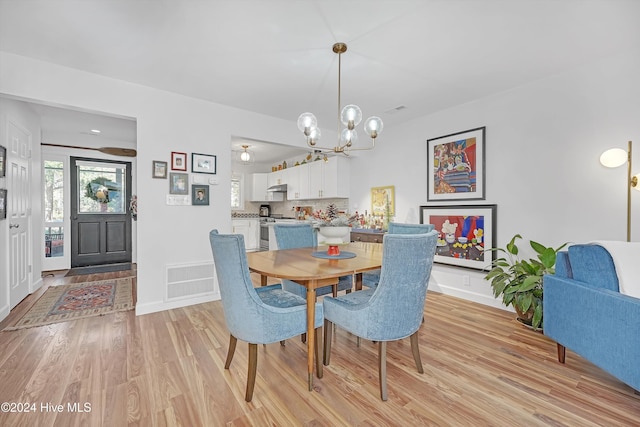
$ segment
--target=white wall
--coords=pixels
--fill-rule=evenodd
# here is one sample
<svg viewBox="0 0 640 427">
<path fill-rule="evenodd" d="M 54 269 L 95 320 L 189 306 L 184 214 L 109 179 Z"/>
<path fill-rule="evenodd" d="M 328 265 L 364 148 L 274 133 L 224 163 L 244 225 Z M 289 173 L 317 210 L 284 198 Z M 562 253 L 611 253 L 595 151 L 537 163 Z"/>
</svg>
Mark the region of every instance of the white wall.
<svg viewBox="0 0 640 427">
<path fill-rule="evenodd" d="M 352 210 L 358 204 L 362 209 L 370 205 L 369 187 L 395 185 L 397 222 L 419 222 L 419 206 L 427 205 L 426 168 L 426 139 L 486 125 L 486 201 L 456 202 L 460 204 L 497 204 L 497 241 L 501 248 L 517 233 L 546 245 L 557 246 L 565 242 L 586 242 L 597 239 L 626 240 L 626 166 L 609 170 L 599 164 L 599 155 L 610 147 L 626 148 L 628 139 L 635 141 L 634 173 L 640 173 L 640 84 L 637 71 L 640 67 L 640 51 L 627 53 L 499 94 L 415 120 L 400 127 L 385 130 L 371 155 L 354 159 L 352 166 L 351 195 Z M 431 289 L 493 305 L 501 305 L 493 299 L 489 285 L 477 271 L 435 265 Z M 640 241 L 640 193 L 633 191 L 633 216 L 632 241 Z M 462 275 L 470 275 L 470 286 L 462 286 Z M 431 201 L 430 205 L 447 205 Z"/>
<path fill-rule="evenodd" d="M 418 206 L 426 204 L 426 139 L 481 126 L 487 126 L 486 202 L 498 204 L 497 225 L 498 245 L 503 246 L 515 232 L 547 245 L 603 239 L 625 240 L 626 168 L 610 170 L 598 165 L 600 152 L 612 146 L 625 147 L 628 139 L 637 141 L 635 164 L 639 167 L 640 133 L 640 87 L 635 70 L 640 69 L 640 54 L 631 52 L 461 106 L 418 119 L 396 128 L 387 127 L 374 150 L 352 158 L 351 203 L 354 210 L 368 208 L 370 187 L 394 185 L 396 189 L 396 221 L 418 222 Z M 230 145 L 231 135 L 302 146 L 301 138 L 293 123 L 218 105 L 6 53 L 0 53 L 0 93 L 50 103 L 136 118 L 137 125 L 139 221 L 138 226 L 138 314 L 161 310 L 176 306 L 165 302 L 166 265 L 211 261 L 207 233 L 213 227 L 227 233 L 230 229 L 229 181 L 231 172 Z M 169 160 L 171 151 L 217 154 L 219 185 L 211 186 L 210 207 L 172 207 L 165 204 L 169 182 L 150 178 L 151 160 Z M 434 269 L 432 289 L 497 306 L 481 272 L 436 265 Z M 637 223 L 631 240 L 640 241 L 640 195 L 632 194 Z M 463 275 L 470 275 L 470 286 L 461 285 Z M 189 305 L 199 299 L 181 301 L 178 305 Z"/>
<path fill-rule="evenodd" d="M 166 269 L 168 265 L 213 262 L 207 234 L 211 228 L 217 228 L 224 232 L 230 232 L 231 218 L 229 190 L 231 161 L 230 154 L 231 135 L 241 135 L 249 138 L 279 141 L 293 145 L 299 145 L 299 135 L 296 127 L 288 122 L 162 91 L 11 54 L 0 52 L 0 93 L 25 99 L 133 118 L 137 119 L 137 180 L 139 207 L 137 227 L 138 293 L 136 312 L 141 314 L 218 298 L 217 294 L 183 300 L 169 304 L 166 300 Z M 171 151 L 187 152 L 191 163 L 190 152 L 216 154 L 219 184 L 211 186 L 211 206 L 167 206 L 168 180 L 151 179 L 151 165 L 153 160 L 169 161 Z"/>
<path fill-rule="evenodd" d="M 44 250 L 44 239 L 41 228 L 42 219 L 41 175 L 39 143 L 41 130 L 38 116 L 26 103 L 8 99 L 0 98 L 0 143 L 4 146 L 5 136 L 7 131 L 5 127 L 7 118 L 14 120 L 23 128 L 27 130 L 32 135 L 31 148 L 32 152 L 31 161 L 30 178 L 32 195 L 31 202 L 31 214 L 30 219 L 32 252 L 29 258 L 29 265 L 31 265 L 30 292 L 34 291 L 42 285 L 41 274 L 41 259 L 40 255 Z M 0 220 L 0 320 L 8 315 L 10 307 L 8 256 L 9 248 L 9 219 Z M 7 177 L 0 177 L 0 188 L 7 188 Z"/>
</svg>

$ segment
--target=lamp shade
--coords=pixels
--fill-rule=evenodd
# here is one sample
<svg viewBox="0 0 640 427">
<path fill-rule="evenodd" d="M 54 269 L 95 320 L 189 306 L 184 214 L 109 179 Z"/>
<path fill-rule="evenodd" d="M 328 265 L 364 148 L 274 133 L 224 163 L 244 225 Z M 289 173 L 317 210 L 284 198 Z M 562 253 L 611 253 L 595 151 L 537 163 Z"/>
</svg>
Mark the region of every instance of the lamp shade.
<svg viewBox="0 0 640 427">
<path fill-rule="evenodd" d="M 300 131 L 306 134 L 311 129 L 317 127 L 317 119 L 312 113 L 306 112 L 299 116 L 297 123 L 297 125 Z"/>
<path fill-rule="evenodd" d="M 365 131 L 370 137 L 375 139 L 383 130 L 383 123 L 380 118 L 376 116 L 372 116 L 366 120 L 364 125 Z"/>
<path fill-rule="evenodd" d="M 614 148 L 606 151 L 601 154 L 600 158 L 600 162 L 603 166 L 611 168 L 619 167 L 628 161 L 628 154 L 625 150 L 618 148 Z"/>
<path fill-rule="evenodd" d="M 344 107 L 341 113 L 341 122 L 346 126 L 350 127 L 351 129 L 356 126 L 361 122 L 362 118 L 362 112 L 360 108 L 356 105 L 351 104 Z"/>
<path fill-rule="evenodd" d="M 241 153 L 240 157 L 243 162 L 249 162 L 251 158 L 250 154 L 246 151 L 245 151 Z"/>
</svg>

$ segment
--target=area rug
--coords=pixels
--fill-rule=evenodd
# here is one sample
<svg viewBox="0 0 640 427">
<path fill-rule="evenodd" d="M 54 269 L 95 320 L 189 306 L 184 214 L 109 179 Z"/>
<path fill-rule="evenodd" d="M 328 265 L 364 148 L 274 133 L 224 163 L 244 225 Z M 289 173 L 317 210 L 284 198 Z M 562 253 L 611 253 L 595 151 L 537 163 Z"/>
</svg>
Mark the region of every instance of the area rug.
<svg viewBox="0 0 640 427">
<path fill-rule="evenodd" d="M 130 310 L 134 308 L 132 294 L 132 277 L 122 278 L 49 287 L 29 310 L 15 325 L 7 327 L 3 330 L 7 331 L 40 326 L 61 322 Z"/>
</svg>

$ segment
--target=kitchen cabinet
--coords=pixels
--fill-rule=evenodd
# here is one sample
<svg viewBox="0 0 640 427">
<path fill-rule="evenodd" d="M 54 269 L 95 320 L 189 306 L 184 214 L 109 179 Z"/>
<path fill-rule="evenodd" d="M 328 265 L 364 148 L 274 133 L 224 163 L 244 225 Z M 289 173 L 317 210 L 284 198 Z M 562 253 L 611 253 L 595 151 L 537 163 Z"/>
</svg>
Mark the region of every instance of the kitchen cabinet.
<svg viewBox="0 0 640 427">
<path fill-rule="evenodd" d="M 268 186 L 270 187 L 274 185 L 286 184 L 285 175 L 287 173 L 287 169 L 282 169 L 284 170 L 279 170 L 274 172 L 268 173 Z"/>
<path fill-rule="evenodd" d="M 349 176 L 349 166 L 348 159 L 339 156 L 329 158 L 327 162 L 323 161 L 316 161 L 306 164 L 297 166 L 289 169 L 287 199 L 292 200 L 322 199 L 329 198 L 348 198 L 350 185 Z"/>
<path fill-rule="evenodd" d="M 284 193 L 280 192 L 270 192 L 266 190 L 269 186 L 269 177 L 270 173 L 253 173 L 252 176 L 252 180 L 251 201 L 257 202 L 261 202 L 284 201 Z"/>
<path fill-rule="evenodd" d="M 310 199 L 309 186 L 309 178 L 310 170 L 307 163 L 288 169 L 287 196 L 287 200 L 301 200 Z"/>
<path fill-rule="evenodd" d="M 260 239 L 259 237 L 260 229 L 259 218 L 250 218 L 246 219 L 232 219 L 232 234 L 241 234 L 244 236 L 246 251 L 255 251 L 259 250 Z"/>
</svg>

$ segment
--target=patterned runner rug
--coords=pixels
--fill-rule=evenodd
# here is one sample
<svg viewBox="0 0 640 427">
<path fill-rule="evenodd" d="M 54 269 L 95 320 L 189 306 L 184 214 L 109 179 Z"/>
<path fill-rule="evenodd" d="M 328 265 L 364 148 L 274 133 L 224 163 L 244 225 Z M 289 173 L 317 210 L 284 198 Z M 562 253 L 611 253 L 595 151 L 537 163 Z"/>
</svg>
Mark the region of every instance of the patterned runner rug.
<svg viewBox="0 0 640 427">
<path fill-rule="evenodd" d="M 23 317 L 13 326 L 5 327 L 7 331 L 40 326 L 77 319 L 102 315 L 134 309 L 132 294 L 132 277 L 91 282 L 77 283 L 73 284 L 49 287 Z"/>
</svg>

